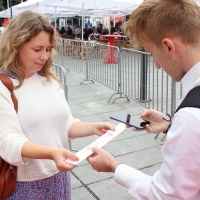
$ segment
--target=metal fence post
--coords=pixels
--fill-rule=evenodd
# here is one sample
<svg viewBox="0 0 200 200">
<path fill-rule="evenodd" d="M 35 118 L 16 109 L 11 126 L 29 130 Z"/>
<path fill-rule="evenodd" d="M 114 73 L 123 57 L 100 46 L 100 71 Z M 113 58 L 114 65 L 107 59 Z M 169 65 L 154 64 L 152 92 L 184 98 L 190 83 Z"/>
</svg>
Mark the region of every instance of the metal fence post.
<svg viewBox="0 0 200 200">
<path fill-rule="evenodd" d="M 86 69 L 86 79 L 85 79 L 79 84 L 83 84 L 83 82 L 87 81 L 91 81 L 93 83 L 95 82 L 91 79 L 89 79 L 89 66 L 88 59 L 90 59 L 89 55 L 90 49 L 91 47 L 89 43 L 88 45 L 85 41 L 82 45 L 84 44 L 84 45 L 86 49 L 86 67 L 85 65 Z"/>
<path fill-rule="evenodd" d="M 143 102 L 147 101 L 147 70 L 148 60 L 148 56 L 144 53 L 142 53 L 141 56 L 141 64 L 140 68 L 141 66 L 140 82 L 140 101 Z M 145 52 L 144 48 L 142 48 L 141 51 L 144 52 Z"/>
<path fill-rule="evenodd" d="M 170 115 L 173 116 L 176 109 L 176 84 L 172 79 L 172 83 L 171 88 L 172 86 L 171 91 L 171 111 Z"/>
</svg>

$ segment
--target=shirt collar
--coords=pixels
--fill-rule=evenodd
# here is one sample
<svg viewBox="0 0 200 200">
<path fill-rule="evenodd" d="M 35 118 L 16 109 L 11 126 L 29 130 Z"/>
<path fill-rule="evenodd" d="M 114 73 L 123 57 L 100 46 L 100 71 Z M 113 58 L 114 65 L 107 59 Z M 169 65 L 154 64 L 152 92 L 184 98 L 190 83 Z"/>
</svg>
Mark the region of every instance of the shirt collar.
<svg viewBox="0 0 200 200">
<path fill-rule="evenodd" d="M 182 79 L 181 82 L 183 87 L 183 91 L 185 94 L 189 92 L 190 89 L 194 87 L 195 82 L 198 81 L 199 83 L 200 75 L 200 62 L 199 62 L 193 66 L 185 75 Z"/>
</svg>

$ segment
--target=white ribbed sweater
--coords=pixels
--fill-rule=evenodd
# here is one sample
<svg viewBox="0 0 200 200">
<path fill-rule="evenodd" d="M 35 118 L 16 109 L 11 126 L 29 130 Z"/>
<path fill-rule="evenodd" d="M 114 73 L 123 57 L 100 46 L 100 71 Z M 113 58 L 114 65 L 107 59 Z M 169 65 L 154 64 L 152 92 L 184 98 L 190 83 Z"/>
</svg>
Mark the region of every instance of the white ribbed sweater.
<svg viewBox="0 0 200 200">
<path fill-rule="evenodd" d="M 72 124 L 77 120 L 73 118 L 69 107 L 66 101 L 63 91 L 54 79 L 51 84 L 44 81 L 46 79 L 36 73 L 36 74 L 25 80 L 22 86 L 14 92 L 18 100 L 18 113 L 15 112 L 11 98 L 10 93 L 0 80 L 0 156 L 10 163 L 18 166 L 18 174 L 17 181 L 28 181 L 37 180 L 49 177 L 57 173 L 58 171 L 53 161 L 41 159 L 26 159 L 21 157 L 21 149 L 25 142 L 29 140 L 35 143 L 51 147 L 68 148 L 68 132 Z M 14 85 L 18 85 L 18 81 L 12 78 Z"/>
</svg>

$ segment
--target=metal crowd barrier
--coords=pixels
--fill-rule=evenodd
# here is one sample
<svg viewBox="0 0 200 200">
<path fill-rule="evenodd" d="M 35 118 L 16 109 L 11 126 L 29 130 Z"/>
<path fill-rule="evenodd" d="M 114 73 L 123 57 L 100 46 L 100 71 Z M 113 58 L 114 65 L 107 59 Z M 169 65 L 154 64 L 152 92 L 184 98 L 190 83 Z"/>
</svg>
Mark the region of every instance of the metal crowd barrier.
<svg viewBox="0 0 200 200">
<path fill-rule="evenodd" d="M 54 63 L 52 67 L 53 71 L 57 74 L 58 77 L 61 82 L 65 95 L 66 100 L 68 101 L 68 89 L 66 77 L 66 71 L 64 67 L 60 65 Z M 72 140 L 68 139 L 69 146 L 69 150 L 72 151 L 78 151 L 74 149 L 72 147 L 71 141 Z"/>
<path fill-rule="evenodd" d="M 116 91 L 110 98 L 109 103 L 112 99 L 113 104 L 118 98 L 125 98 L 129 100 L 129 98 L 139 103 L 145 107 L 159 110 L 159 111 L 168 113 L 172 115 L 175 109 L 177 103 L 180 99 L 182 94 L 181 85 L 178 83 L 174 83 L 170 77 L 161 69 L 157 70 L 155 67 L 153 57 L 148 53 L 141 51 L 123 48 L 119 48 L 99 43 L 65 39 L 61 39 L 61 46 L 56 57 L 56 63 L 61 65 L 68 69 L 84 74 L 86 77 L 81 83 L 81 85 L 84 81 L 99 82 L 108 87 Z M 113 58 L 109 61 L 110 50 Z M 120 96 L 115 98 L 114 98 L 116 94 Z"/>
<path fill-rule="evenodd" d="M 121 92 L 128 97 L 136 101 L 145 107 L 155 109 L 160 111 L 166 113 L 173 115 L 178 100 L 180 100 L 182 92 L 180 84 L 176 84 L 162 69 L 156 69 L 152 55 L 143 51 L 139 51 L 123 48 L 120 49 L 121 65 Z"/>
<path fill-rule="evenodd" d="M 54 72 L 56 73 L 58 77 L 62 84 L 63 89 L 65 93 L 65 97 L 68 102 L 68 88 L 66 78 L 66 71 L 64 67 L 60 65 L 54 63 L 52 67 Z"/>
<path fill-rule="evenodd" d="M 87 77 L 80 83 L 82 84 L 86 81 L 91 81 L 92 84 L 95 81 L 99 82 L 108 87 L 116 91 L 110 98 L 108 101 L 113 103 L 120 98 L 132 99 L 145 107 L 155 109 L 164 113 L 169 113 L 171 116 L 174 113 L 176 106 L 182 95 L 182 91 L 181 84 L 173 82 L 171 78 L 161 69 L 155 69 L 154 60 L 152 55 L 143 51 L 139 51 L 125 48 L 120 48 L 101 43 L 97 43 L 93 41 L 89 42 L 81 41 L 77 40 L 61 39 L 61 43 L 58 47 L 58 53 L 56 57 L 55 62 L 65 67 L 65 69 L 72 70 L 85 75 Z"/>
<path fill-rule="evenodd" d="M 86 75 L 85 79 L 82 83 L 85 81 L 90 81 L 94 80 L 99 82 L 115 90 L 119 89 L 118 88 L 118 84 L 114 77 L 117 76 L 118 70 L 118 65 L 117 61 L 119 57 L 119 49 L 116 47 L 111 47 L 108 45 L 100 43 L 95 43 L 94 41 L 86 42 L 77 40 L 63 39 L 59 45 L 58 52 L 55 61 L 55 63 L 59 64 L 69 69 L 77 72 Z M 112 54 L 112 60 L 109 60 L 110 51 Z"/>
</svg>

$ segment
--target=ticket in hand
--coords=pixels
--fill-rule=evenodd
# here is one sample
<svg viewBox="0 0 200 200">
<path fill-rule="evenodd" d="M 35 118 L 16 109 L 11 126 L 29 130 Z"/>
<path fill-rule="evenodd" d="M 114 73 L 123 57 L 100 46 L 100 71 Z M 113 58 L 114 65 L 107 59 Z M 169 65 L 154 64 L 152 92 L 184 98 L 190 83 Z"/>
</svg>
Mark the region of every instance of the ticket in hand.
<svg viewBox="0 0 200 200">
<path fill-rule="evenodd" d="M 93 153 L 92 150 L 93 147 L 97 147 L 101 148 L 102 147 L 118 135 L 126 129 L 126 125 L 122 123 L 120 123 L 115 127 L 115 131 L 108 131 L 104 134 L 89 145 L 84 148 L 75 154 L 79 157 L 79 160 L 77 161 L 75 161 L 69 158 L 65 161 L 67 162 L 74 165 L 78 165 L 78 164 L 89 156 Z"/>
</svg>

